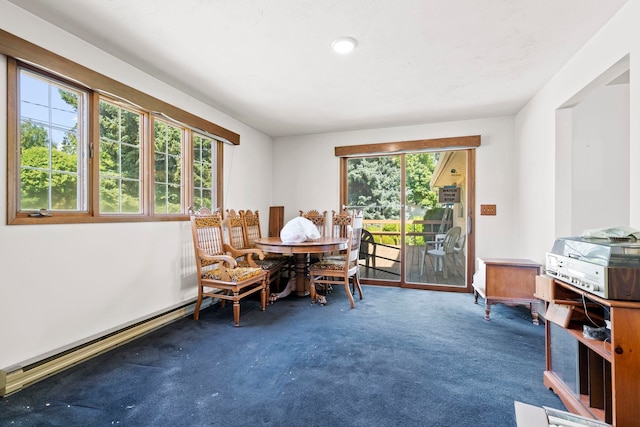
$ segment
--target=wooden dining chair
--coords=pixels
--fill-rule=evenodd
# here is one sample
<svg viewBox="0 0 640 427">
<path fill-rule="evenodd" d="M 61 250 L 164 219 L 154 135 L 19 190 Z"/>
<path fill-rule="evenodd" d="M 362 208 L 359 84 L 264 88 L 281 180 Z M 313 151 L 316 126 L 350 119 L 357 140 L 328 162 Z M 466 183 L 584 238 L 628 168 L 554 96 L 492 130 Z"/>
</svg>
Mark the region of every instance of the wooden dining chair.
<svg viewBox="0 0 640 427">
<path fill-rule="evenodd" d="M 343 209 L 338 212 L 332 210 L 330 230 L 331 230 L 331 237 L 347 237 L 348 233 L 348 229 L 353 223 L 353 217 L 355 213 L 351 212 L 347 209 Z"/>
<path fill-rule="evenodd" d="M 318 210 L 313 209 L 306 212 L 299 210 L 299 216 L 303 217 L 309 220 L 316 226 L 321 237 L 327 236 L 327 211 L 323 211 L 321 214 Z M 323 257 L 319 255 L 311 255 L 310 262 L 316 262 Z"/>
<path fill-rule="evenodd" d="M 338 212 L 332 210 L 330 229 L 331 237 L 338 237 L 347 238 L 349 229 L 351 228 L 353 224 L 354 212 L 349 212 L 346 208 Z M 344 259 L 346 255 L 346 251 L 341 251 L 335 253 L 325 254 L 321 257 L 324 259 Z"/>
<path fill-rule="evenodd" d="M 248 249 L 254 249 L 260 253 L 258 257 L 254 252 L 250 252 L 237 259 L 238 266 L 243 267 L 261 267 L 267 274 L 267 281 L 268 285 L 267 292 L 270 293 L 271 284 L 275 283 L 278 290 L 282 267 L 285 260 L 281 257 L 269 257 L 260 250 L 256 248 L 252 241 L 250 241 L 246 230 L 245 219 L 245 211 L 234 212 L 236 210 L 227 210 L 225 220 L 229 238 L 229 242 L 232 247 L 237 250 Z"/>
<path fill-rule="evenodd" d="M 311 281 L 310 286 L 311 302 L 319 301 L 321 305 L 326 305 L 326 294 L 328 289 L 333 285 L 342 284 L 349 299 L 351 308 L 355 308 L 355 302 L 351 291 L 349 287 L 351 281 L 353 284 L 353 288 L 359 292 L 360 299 L 363 299 L 363 295 L 359 277 L 359 263 L 358 263 L 360 247 L 362 227 L 362 216 L 354 216 L 353 226 L 349 227 L 347 249 L 347 256 L 343 260 L 335 259 L 324 259 L 310 265 L 310 275 Z"/>
<path fill-rule="evenodd" d="M 245 210 L 247 211 L 241 210 L 239 215 L 242 217 L 245 236 L 245 239 L 248 247 L 252 248 L 256 247 L 255 243 L 256 239 L 262 238 L 259 211 Z M 278 263 L 279 267 L 278 280 L 273 280 L 272 283 L 274 283 L 276 291 L 280 292 L 280 279 L 285 275 L 289 278 L 293 277 L 294 265 L 293 256 L 275 253 L 265 252 L 265 261 L 273 263 Z"/>
<path fill-rule="evenodd" d="M 233 314 L 235 326 L 239 326 L 240 312 L 240 300 L 253 293 L 260 292 L 261 307 L 262 312 L 266 309 L 267 291 L 267 273 L 261 268 L 257 266 L 239 267 L 236 259 L 249 253 L 258 256 L 261 252 L 256 249 L 247 249 L 237 250 L 224 242 L 223 229 L 223 219 L 220 211 L 212 212 L 205 207 L 197 211 L 189 209 L 197 271 L 198 287 L 198 295 L 194 313 L 194 319 L 198 320 L 203 297 L 219 298 L 223 307 L 225 301 L 233 301 Z"/>
<path fill-rule="evenodd" d="M 306 212 L 300 210 L 299 215 L 309 220 L 317 227 L 321 237 L 325 237 L 327 234 L 326 230 L 327 228 L 327 214 L 326 210 L 321 213 L 317 210 L 310 210 Z"/>
</svg>

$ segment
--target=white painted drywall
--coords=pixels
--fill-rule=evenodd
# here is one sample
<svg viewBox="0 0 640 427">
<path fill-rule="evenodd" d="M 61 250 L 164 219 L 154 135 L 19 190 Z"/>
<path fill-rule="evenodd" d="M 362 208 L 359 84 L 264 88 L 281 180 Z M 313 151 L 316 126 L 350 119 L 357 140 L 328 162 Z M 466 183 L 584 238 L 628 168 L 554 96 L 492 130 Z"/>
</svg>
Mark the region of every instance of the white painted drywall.
<svg viewBox="0 0 640 427">
<path fill-rule="evenodd" d="M 572 200 L 571 219 L 572 235 L 579 235 L 587 229 L 602 228 L 629 224 L 629 83 L 601 87 L 573 108 L 572 155 Z"/>
<path fill-rule="evenodd" d="M 568 167 L 570 171 L 578 165 L 572 164 L 572 148 L 558 145 L 556 139 L 556 120 L 571 120 L 567 112 L 559 112 L 558 117 L 555 112 L 605 72 L 628 55 L 630 59 L 629 112 L 629 169 L 627 182 L 629 195 L 628 206 L 628 225 L 640 229 L 640 120 L 634 120 L 640 114 L 640 86 L 634 84 L 640 74 L 640 28 L 636 25 L 640 15 L 640 1 L 631 1 L 604 26 L 516 116 L 515 139 L 517 143 L 518 184 L 518 222 L 516 239 L 519 250 L 524 256 L 536 260 L 543 261 L 545 252 L 550 250 L 555 238 L 574 231 L 571 221 L 571 208 L 567 209 L 567 195 L 571 196 L 569 180 L 573 173 L 563 173 Z M 576 140 L 566 129 L 558 137 L 559 141 Z M 592 192 L 591 197 L 606 198 L 602 195 Z"/>
<path fill-rule="evenodd" d="M 514 229 L 517 223 L 515 197 L 517 175 L 514 160 L 514 117 L 496 118 L 414 126 L 279 138 L 274 138 L 273 204 L 285 206 L 285 221 L 297 215 L 299 210 L 316 209 L 330 211 L 339 209 L 339 159 L 334 156 L 334 146 L 340 146 L 474 135 L 481 135 L 481 146 L 476 153 L 476 237 L 476 256 L 493 257 L 516 257 L 519 251 L 513 238 Z M 480 204 L 497 204 L 497 216 L 481 216 L 477 214 Z"/>
<path fill-rule="evenodd" d="M 187 222 L 46 225 L 42 226 L 6 226 L 6 148 L 0 151 L 0 287 L 0 370 L 35 359 L 181 304 L 194 298 L 196 294 L 195 268 L 190 229 Z M 0 4 L 0 28 L 126 84 L 241 134 L 241 146 L 225 146 L 224 188 L 226 208 L 259 210 L 268 214 L 271 198 L 271 138 L 147 75 L 3 0 Z M 0 147 L 6 147 L 6 58 L 0 57 Z"/>
</svg>

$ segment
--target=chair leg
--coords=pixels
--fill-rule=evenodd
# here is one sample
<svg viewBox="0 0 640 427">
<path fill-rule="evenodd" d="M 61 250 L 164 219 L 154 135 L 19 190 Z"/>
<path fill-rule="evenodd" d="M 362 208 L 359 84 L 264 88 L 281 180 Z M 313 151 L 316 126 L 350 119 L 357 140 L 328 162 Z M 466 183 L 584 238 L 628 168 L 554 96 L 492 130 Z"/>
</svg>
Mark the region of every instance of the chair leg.
<svg viewBox="0 0 640 427">
<path fill-rule="evenodd" d="M 237 298 L 233 301 L 233 314 L 235 326 L 237 327 L 239 326 L 240 312 L 240 303 L 238 299 L 237 300 L 238 294 L 236 291 L 233 296 Z"/>
<path fill-rule="evenodd" d="M 266 309 L 267 297 L 270 293 L 270 289 L 269 284 L 265 277 L 262 284 L 262 288 L 260 293 L 261 305 L 261 311 L 265 311 Z"/>
<path fill-rule="evenodd" d="M 322 283 L 320 284 L 323 289 L 324 295 L 318 292 L 317 287 L 315 287 L 319 284 L 314 281 L 314 277 L 311 277 L 310 286 L 310 293 L 312 296 L 312 305 L 316 300 L 323 306 L 327 303 L 326 294 L 326 287 L 329 285 L 326 283 Z M 326 277 L 322 276 L 316 276 L 315 279 L 326 279 Z"/>
<path fill-rule="evenodd" d="M 226 307 L 226 303 L 227 299 L 223 298 L 221 298 L 220 301 L 220 306 L 221 308 L 225 308 Z M 227 290 L 223 292 L 223 294 L 228 296 L 231 295 L 231 291 L 229 290 Z"/>
<path fill-rule="evenodd" d="M 200 287 L 198 295 L 197 300 L 194 311 L 194 318 L 195 320 L 199 320 L 199 314 L 202 301 L 202 291 L 201 287 Z"/>
<path fill-rule="evenodd" d="M 361 300 L 363 297 L 362 289 L 360 285 L 360 276 L 359 269 L 358 269 L 355 274 L 352 278 L 351 288 L 351 292 L 354 296 L 357 287 L 359 294 Z"/>
<path fill-rule="evenodd" d="M 445 254 L 445 256 L 441 258 L 443 272 L 443 276 L 446 280 L 448 278 L 447 267 L 447 260 L 448 258 Z"/>
<path fill-rule="evenodd" d="M 355 302 L 349 288 L 349 279 L 347 276 L 344 281 L 345 291 L 349 299 L 351 308 L 354 309 L 355 307 Z"/>
<path fill-rule="evenodd" d="M 355 289 L 359 290 L 358 291 L 360 300 L 364 299 L 363 298 L 363 294 L 359 278 L 359 274 L 357 273 L 353 276 L 352 276 L 354 291 L 353 293 L 355 293 Z"/>
<path fill-rule="evenodd" d="M 310 292 L 311 304 L 314 304 L 316 299 L 316 291 L 314 277 L 311 277 L 309 289 Z"/>
<path fill-rule="evenodd" d="M 434 273 L 437 273 L 438 270 L 437 259 L 435 256 L 431 255 L 430 254 L 430 259 L 432 267 L 434 271 Z M 426 263 L 426 256 L 425 258 L 425 265 Z"/>
</svg>

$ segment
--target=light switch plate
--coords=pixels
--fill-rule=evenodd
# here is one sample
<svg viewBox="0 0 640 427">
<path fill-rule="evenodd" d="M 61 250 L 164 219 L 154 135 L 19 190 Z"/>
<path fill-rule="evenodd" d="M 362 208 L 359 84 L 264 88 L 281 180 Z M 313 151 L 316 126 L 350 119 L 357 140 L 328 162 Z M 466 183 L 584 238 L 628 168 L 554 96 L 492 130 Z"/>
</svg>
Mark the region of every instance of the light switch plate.
<svg viewBox="0 0 640 427">
<path fill-rule="evenodd" d="M 494 204 L 482 204 L 480 208 L 480 214 L 483 215 L 496 215 L 497 213 L 496 205 Z"/>
</svg>

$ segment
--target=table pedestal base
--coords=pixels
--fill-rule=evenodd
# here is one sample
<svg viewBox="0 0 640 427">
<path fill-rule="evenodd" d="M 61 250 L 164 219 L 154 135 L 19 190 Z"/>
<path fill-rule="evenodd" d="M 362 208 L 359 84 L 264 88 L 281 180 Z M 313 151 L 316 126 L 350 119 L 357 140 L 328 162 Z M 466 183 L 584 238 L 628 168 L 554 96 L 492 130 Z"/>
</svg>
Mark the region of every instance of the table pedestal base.
<svg viewBox="0 0 640 427">
<path fill-rule="evenodd" d="M 309 270 L 310 254 L 294 254 L 295 264 L 295 288 L 297 296 L 304 297 L 309 295 L 309 278 Z"/>
<path fill-rule="evenodd" d="M 295 266 L 295 277 L 290 278 L 284 290 L 277 294 L 272 294 L 270 298 L 270 303 L 289 295 L 295 291 L 297 297 L 305 297 L 309 296 L 309 281 L 308 277 L 309 269 L 309 261 L 310 257 L 309 254 L 299 253 L 294 254 Z"/>
</svg>

